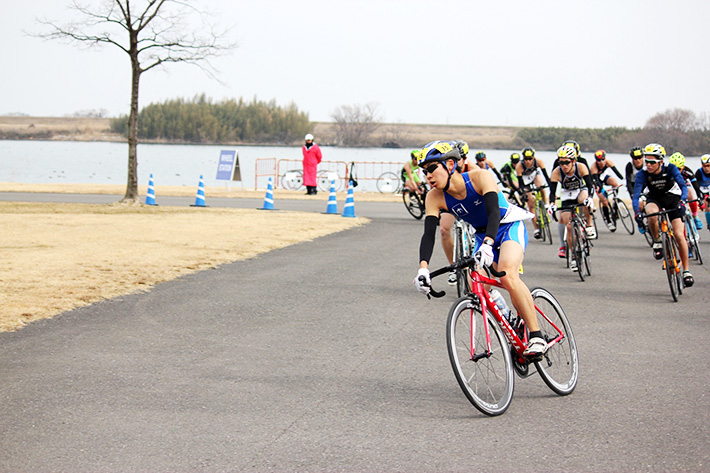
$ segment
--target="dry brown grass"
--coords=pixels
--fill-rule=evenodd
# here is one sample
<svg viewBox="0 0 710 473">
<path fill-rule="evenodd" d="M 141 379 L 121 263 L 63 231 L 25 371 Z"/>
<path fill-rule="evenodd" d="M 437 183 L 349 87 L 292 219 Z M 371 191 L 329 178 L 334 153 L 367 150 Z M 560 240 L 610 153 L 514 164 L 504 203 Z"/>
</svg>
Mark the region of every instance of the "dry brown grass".
<svg viewBox="0 0 710 473">
<path fill-rule="evenodd" d="M 248 258 L 267 251 L 347 229 L 367 222 L 364 218 L 345 219 L 323 214 L 216 208 L 187 208 L 143 206 L 0 202 L 0 218 L 4 224 L 0 236 L 0 250 L 2 257 L 0 268 L 0 331 L 15 330 L 34 320 L 50 317 L 67 310 L 109 298 L 147 289 L 154 285 L 189 273 Z"/>
</svg>

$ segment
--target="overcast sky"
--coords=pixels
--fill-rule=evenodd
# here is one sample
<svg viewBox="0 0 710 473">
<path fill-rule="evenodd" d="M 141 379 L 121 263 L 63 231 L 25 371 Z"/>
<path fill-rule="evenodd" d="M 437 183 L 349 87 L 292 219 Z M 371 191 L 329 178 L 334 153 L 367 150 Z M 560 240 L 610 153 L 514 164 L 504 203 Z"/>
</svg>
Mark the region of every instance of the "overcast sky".
<svg viewBox="0 0 710 473">
<path fill-rule="evenodd" d="M 190 98 L 202 93 L 217 101 L 231 97 L 276 101 L 280 106 L 293 102 L 314 121 L 330 121 L 333 110 L 340 105 L 375 104 L 386 122 L 477 125 L 607 127 L 612 126 L 638 127 L 655 114 L 676 106 L 700 113 L 710 112 L 710 26 L 710 2 L 703 0 L 552 0 L 548 1 L 408 0 L 203 0 L 206 5 L 220 12 L 219 24 L 233 27 L 233 38 L 240 44 L 230 55 L 214 60 L 222 85 L 196 67 L 174 63 L 165 71 L 150 71 L 142 76 L 140 106 L 173 98 Z M 104 109 L 112 116 L 129 113 L 130 71 L 128 56 L 113 45 L 94 49 L 41 40 L 24 33 L 43 30 L 35 19 L 42 16 L 63 25 L 78 14 L 67 10 L 68 0 L 1 0 L 0 39 L 3 71 L 0 75 L 0 114 L 21 113 L 37 116 L 62 116 L 83 110 Z M 94 4 L 104 0 L 83 0 Z"/>
</svg>

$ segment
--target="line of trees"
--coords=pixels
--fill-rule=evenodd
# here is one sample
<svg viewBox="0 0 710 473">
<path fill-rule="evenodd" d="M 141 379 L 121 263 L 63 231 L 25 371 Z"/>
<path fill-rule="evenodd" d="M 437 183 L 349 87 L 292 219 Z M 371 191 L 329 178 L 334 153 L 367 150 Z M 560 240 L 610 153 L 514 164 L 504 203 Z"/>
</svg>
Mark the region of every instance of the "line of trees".
<svg viewBox="0 0 710 473">
<path fill-rule="evenodd" d="M 671 153 L 677 151 L 690 155 L 698 155 L 710 152 L 710 120 L 706 114 L 697 115 L 693 111 L 675 108 L 659 113 L 648 119 L 643 128 L 629 129 L 621 127 L 612 127 L 600 129 L 564 128 L 543 127 L 539 128 L 523 128 L 516 134 L 515 143 L 518 147 L 529 146 L 539 149 L 552 150 L 557 148 L 564 140 L 573 139 L 579 142 L 584 151 L 594 151 L 600 148 L 610 152 L 624 153 L 634 146 L 643 146 L 652 142 L 660 143 Z"/>
<path fill-rule="evenodd" d="M 259 101 L 255 98 L 248 103 L 242 99 L 228 99 L 215 103 L 203 94 L 191 99 L 173 99 L 151 104 L 143 108 L 139 114 L 138 136 L 142 139 L 197 143 L 226 143 L 230 142 L 249 143 L 292 143 L 298 141 L 310 130 L 311 124 L 307 113 L 299 111 L 296 105 L 292 103 L 284 107 L 277 105 L 274 100 L 267 102 Z M 128 121 L 126 115 L 112 120 L 111 125 L 112 131 L 122 134 L 126 133 Z"/>
</svg>

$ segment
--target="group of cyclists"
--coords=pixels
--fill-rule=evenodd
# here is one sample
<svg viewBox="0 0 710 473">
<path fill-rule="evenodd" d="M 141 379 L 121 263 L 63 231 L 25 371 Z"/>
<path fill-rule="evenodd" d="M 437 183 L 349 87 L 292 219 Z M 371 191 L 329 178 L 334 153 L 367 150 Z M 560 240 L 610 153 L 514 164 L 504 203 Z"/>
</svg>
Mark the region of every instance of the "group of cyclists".
<svg viewBox="0 0 710 473">
<path fill-rule="evenodd" d="M 429 294 L 431 280 L 428 265 L 434 249 L 436 230 L 439 225 L 443 248 L 449 263 L 453 263 L 453 244 L 450 230 L 456 217 L 475 227 L 474 254 L 481 266 L 492 266 L 506 274 L 499 281 L 509 293 L 512 304 L 528 326 L 530 337 L 524 356 L 536 357 L 546 353 L 547 344 L 541 336 L 530 292 L 518 274 L 528 242 L 528 234 L 524 221 L 532 218 L 535 239 L 540 238 L 540 230 L 534 218 L 532 188 L 543 189 L 543 198 L 548 212 L 557 218 L 561 243 L 573 208 L 582 203 L 587 236 L 595 239 L 596 233 L 592 220 L 595 194 L 599 201 L 603 216 L 610 230 L 614 230 L 614 220 L 610 214 L 604 186 L 619 188 L 625 179 L 603 149 L 596 151 L 591 167 L 581 155 L 579 144 L 573 140 L 565 141 L 557 151 L 557 158 L 549 175 L 543 161 L 530 146 L 512 154 L 499 172 L 482 151 L 475 154 L 475 165 L 468 160 L 469 146 L 463 141 L 441 141 L 430 142 L 422 149 L 413 151 L 401 174 L 406 186 L 415 192 L 423 182 L 416 171 L 420 170 L 431 190 L 426 195 L 424 229 L 420 244 L 419 268 L 413 284 L 421 293 Z M 695 282 L 688 266 L 688 246 L 685 240 L 682 218 L 685 212 L 685 203 L 689 202 L 696 227 L 704 228 L 697 211 L 703 209 L 710 230 L 710 153 L 701 157 L 702 168 L 694 173 L 686 167 L 683 154 L 673 153 L 666 164 L 666 151 L 660 144 L 652 143 L 643 148 L 633 147 L 630 152 L 632 162 L 627 166 L 625 180 L 632 199 L 636 222 L 641 232 L 649 231 L 653 238 L 653 255 L 657 260 L 663 257 L 657 217 L 643 217 L 663 209 L 671 211 L 670 218 L 681 255 L 684 285 L 689 288 Z M 449 284 L 456 284 L 456 276 L 453 272 L 449 277 Z M 565 257 L 563 245 L 560 249 L 560 256 Z M 561 194 L 557 201 L 558 186 Z"/>
</svg>

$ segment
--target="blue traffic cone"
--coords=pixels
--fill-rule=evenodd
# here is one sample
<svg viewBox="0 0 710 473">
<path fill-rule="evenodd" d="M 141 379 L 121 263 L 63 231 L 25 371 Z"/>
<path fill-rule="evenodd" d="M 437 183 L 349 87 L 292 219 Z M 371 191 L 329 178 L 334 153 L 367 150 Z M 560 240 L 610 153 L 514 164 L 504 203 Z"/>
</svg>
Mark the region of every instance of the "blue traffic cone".
<svg viewBox="0 0 710 473">
<path fill-rule="evenodd" d="M 342 217 L 356 217 L 354 210 L 353 184 L 351 180 L 349 186 L 346 200 Z"/>
<path fill-rule="evenodd" d="M 274 210 L 273 189 L 272 181 L 272 177 L 269 177 L 266 193 L 263 206 L 261 210 Z"/>
<path fill-rule="evenodd" d="M 335 186 L 335 181 L 331 180 L 330 194 L 327 206 L 326 214 L 338 214 L 337 206 L 337 202 Z"/>
<path fill-rule="evenodd" d="M 198 207 L 206 207 L 204 189 L 203 175 L 200 175 L 200 178 L 197 193 L 195 203 L 191 206 Z"/>
<path fill-rule="evenodd" d="M 145 204 L 148 205 L 156 205 L 154 186 L 153 174 L 150 174 L 148 188 L 146 196 Z"/>
</svg>

